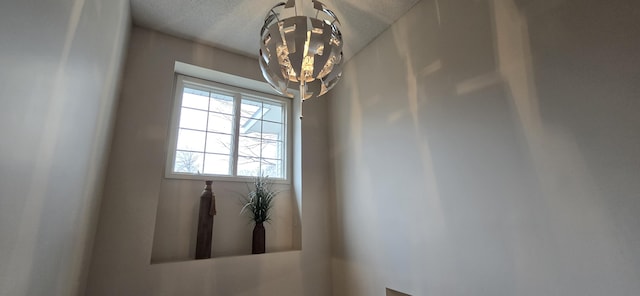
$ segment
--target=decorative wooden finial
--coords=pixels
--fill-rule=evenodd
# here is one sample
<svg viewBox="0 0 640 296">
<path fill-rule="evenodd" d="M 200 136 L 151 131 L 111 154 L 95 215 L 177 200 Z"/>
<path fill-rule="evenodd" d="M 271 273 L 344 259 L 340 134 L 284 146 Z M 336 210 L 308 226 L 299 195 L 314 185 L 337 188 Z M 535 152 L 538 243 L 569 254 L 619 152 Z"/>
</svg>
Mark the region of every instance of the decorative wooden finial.
<svg viewBox="0 0 640 296">
<path fill-rule="evenodd" d="M 211 205 L 209 213 L 210 216 L 214 216 L 217 214 L 215 198 L 215 194 L 213 192 L 211 187 L 212 183 L 212 181 L 205 181 L 206 184 L 205 189 L 203 192 L 203 196 L 205 193 L 205 192 L 210 193 L 211 201 Z"/>
</svg>

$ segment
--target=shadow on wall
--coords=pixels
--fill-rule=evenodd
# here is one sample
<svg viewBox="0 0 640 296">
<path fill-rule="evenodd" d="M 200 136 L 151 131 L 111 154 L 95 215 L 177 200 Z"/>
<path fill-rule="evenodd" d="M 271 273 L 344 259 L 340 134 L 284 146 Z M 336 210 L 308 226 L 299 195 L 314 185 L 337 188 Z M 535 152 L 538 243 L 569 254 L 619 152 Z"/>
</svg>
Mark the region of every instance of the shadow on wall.
<svg viewBox="0 0 640 296">
<path fill-rule="evenodd" d="M 83 291 L 100 201 L 100 193 L 105 167 L 120 72 L 129 23 L 128 9 L 123 0 L 104 3 L 77 0 L 34 4 L 20 1 L 3 1 L 0 5 L 0 58 L 3 70 L 0 76 L 0 99 L 4 103 L 0 114 L 0 135 L 4 140 L 0 145 L 0 247 L 0 295 L 76 295 Z"/>
<path fill-rule="evenodd" d="M 400 287 L 413 294 L 468 294 L 481 290 L 486 295 L 551 294 L 570 295 L 623 293 L 638 290 L 639 257 L 632 252 L 640 247 L 640 235 L 632 230 L 640 226 L 637 179 L 640 175 L 640 120 L 637 115 L 640 71 L 638 2 L 621 0 L 614 5 L 593 0 L 517 1 L 424 0 L 345 66 L 344 79 L 331 94 L 335 190 L 333 235 L 335 295 L 373 295 L 387 286 Z"/>
<path fill-rule="evenodd" d="M 351 276 L 334 276 L 337 291 L 345 288 L 345 295 L 364 295 L 374 293 L 371 283 L 357 277 L 368 267 L 349 264 L 353 257 L 385 268 L 390 275 L 414 274 L 406 277 L 396 276 L 388 280 L 402 287 L 412 280 L 418 282 L 427 269 L 426 265 L 412 264 L 413 258 L 405 254 L 422 254 L 426 244 L 446 232 L 446 227 L 463 227 L 445 223 L 443 196 L 464 200 L 469 186 L 490 196 L 490 188 L 482 187 L 476 176 L 483 176 L 483 165 L 477 161 L 479 154 L 485 153 L 484 159 L 498 159 L 500 152 L 478 144 L 475 153 L 468 153 L 469 138 L 481 142 L 484 137 L 468 133 L 468 126 L 480 126 L 479 132 L 490 133 L 492 126 L 500 127 L 510 120 L 508 113 L 500 117 L 474 112 L 495 107 L 508 111 L 506 99 L 494 85 L 487 93 L 487 79 L 495 85 L 495 59 L 491 39 L 492 31 L 489 6 L 486 2 L 450 1 L 443 3 L 423 1 L 345 67 L 344 82 L 337 91 L 348 103 L 334 102 L 335 121 L 334 132 L 338 137 L 336 151 L 336 217 L 334 254 L 345 261 L 340 268 Z M 461 245 L 455 241 L 464 238 L 447 238 L 441 248 L 444 252 L 452 246 Z M 468 95 L 479 88 L 485 93 Z M 348 127 L 345 131 L 338 131 L 337 126 Z M 458 182 L 469 184 L 462 190 Z M 361 221 L 366 221 L 365 229 L 360 229 Z M 510 277 L 505 271 L 500 277 Z M 414 225 L 431 225 L 424 228 Z M 472 210 L 473 203 L 466 205 Z M 475 162 L 473 167 L 464 167 Z M 409 217 L 411 224 L 405 223 Z"/>
<path fill-rule="evenodd" d="M 594 269 L 592 273 L 581 276 L 583 280 L 591 280 L 601 272 L 609 271 L 611 275 L 603 277 L 609 280 L 600 290 L 604 295 L 615 289 L 610 285 L 623 284 L 619 291 L 633 287 L 640 290 L 640 256 L 634 251 L 640 249 L 640 233 L 636 232 L 640 225 L 640 185 L 637 181 L 640 176 L 640 85 L 640 5 L 639 1 L 623 0 L 613 2 L 566 0 L 547 6 L 536 2 L 523 7 L 528 23 L 535 86 L 545 132 L 552 129 L 562 133 L 572 149 L 557 152 L 556 157 L 566 170 L 556 169 L 556 180 L 549 180 L 548 187 L 564 184 L 562 194 L 565 203 L 594 205 L 598 208 L 564 207 L 569 214 L 585 216 L 580 221 L 589 232 L 589 236 L 572 233 L 569 238 L 577 242 L 593 241 L 582 246 L 583 252 L 566 252 L 563 263 L 567 265 L 582 259 L 587 254 L 596 255 L 594 259 L 587 260 L 587 265 Z M 544 171 L 538 174 L 548 177 Z"/>
</svg>

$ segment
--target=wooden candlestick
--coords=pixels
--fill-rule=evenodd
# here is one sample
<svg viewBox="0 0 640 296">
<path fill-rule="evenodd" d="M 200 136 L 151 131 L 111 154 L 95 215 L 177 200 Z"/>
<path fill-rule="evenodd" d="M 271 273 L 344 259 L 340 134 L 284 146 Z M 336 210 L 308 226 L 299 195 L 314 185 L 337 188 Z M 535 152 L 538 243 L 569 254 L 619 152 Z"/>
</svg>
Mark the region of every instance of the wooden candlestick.
<svg viewBox="0 0 640 296">
<path fill-rule="evenodd" d="M 214 218 L 216 214 L 215 197 L 212 191 L 211 184 L 212 186 L 212 181 L 205 181 L 206 184 L 200 198 L 199 216 L 197 233 L 196 252 L 195 259 L 204 259 L 211 258 L 212 240 L 212 234 Z"/>
</svg>

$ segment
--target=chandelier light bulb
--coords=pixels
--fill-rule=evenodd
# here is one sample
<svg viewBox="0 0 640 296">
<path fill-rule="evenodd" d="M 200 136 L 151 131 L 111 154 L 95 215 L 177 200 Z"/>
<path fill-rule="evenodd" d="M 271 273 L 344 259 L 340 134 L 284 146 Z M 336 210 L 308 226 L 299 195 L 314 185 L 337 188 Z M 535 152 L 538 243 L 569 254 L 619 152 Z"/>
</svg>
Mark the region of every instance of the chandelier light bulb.
<svg viewBox="0 0 640 296">
<path fill-rule="evenodd" d="M 293 93 L 288 92 L 290 88 L 299 88 L 301 100 L 321 96 L 335 86 L 341 76 L 343 55 L 342 50 L 343 44 L 342 37 L 339 27 L 340 23 L 335 14 L 319 1 L 312 0 L 315 17 L 299 16 L 296 8 L 295 0 L 289 0 L 276 5 L 267 13 L 261 33 L 260 55 L 259 60 L 262 73 L 269 84 L 281 94 L 293 97 Z"/>
</svg>

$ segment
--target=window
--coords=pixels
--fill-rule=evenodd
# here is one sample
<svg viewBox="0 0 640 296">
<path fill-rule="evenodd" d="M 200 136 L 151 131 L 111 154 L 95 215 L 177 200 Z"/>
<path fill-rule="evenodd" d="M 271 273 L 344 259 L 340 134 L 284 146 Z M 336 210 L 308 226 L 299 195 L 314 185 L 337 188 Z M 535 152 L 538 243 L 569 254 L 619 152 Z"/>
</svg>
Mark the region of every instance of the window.
<svg viewBox="0 0 640 296">
<path fill-rule="evenodd" d="M 241 177 L 252 177 L 261 175 L 284 180 L 288 179 L 288 129 L 289 103 L 287 99 L 181 75 L 177 75 L 175 101 L 173 114 L 166 173 L 167 177 L 192 178 L 199 176 Z"/>
</svg>

